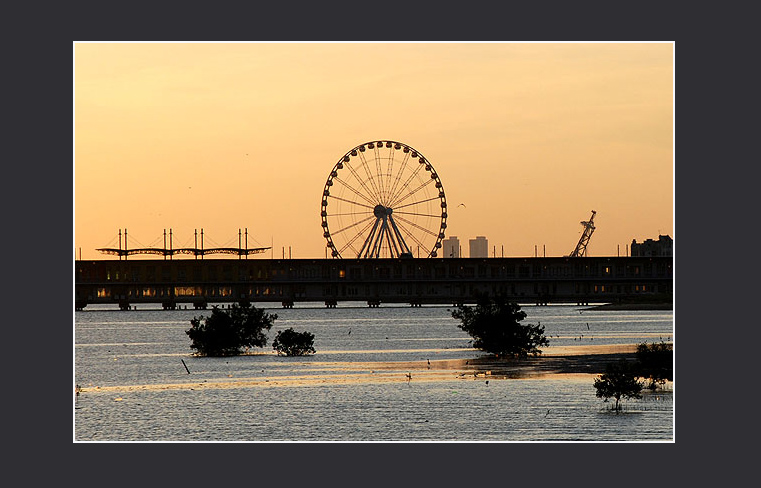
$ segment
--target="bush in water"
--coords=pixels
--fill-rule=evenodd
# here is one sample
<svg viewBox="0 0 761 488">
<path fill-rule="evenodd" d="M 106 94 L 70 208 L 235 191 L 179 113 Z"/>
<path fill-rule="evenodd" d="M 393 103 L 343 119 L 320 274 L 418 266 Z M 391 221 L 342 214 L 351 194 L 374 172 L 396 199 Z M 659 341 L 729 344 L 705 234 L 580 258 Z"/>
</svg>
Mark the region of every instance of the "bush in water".
<svg viewBox="0 0 761 488">
<path fill-rule="evenodd" d="M 460 305 L 452 313 L 453 318 L 461 320 L 459 327 L 474 338 L 473 347 L 501 356 L 524 358 L 541 354 L 539 347 L 549 345 L 549 341 L 544 335 L 544 327 L 540 325 L 524 324 L 519 324 L 526 316 L 518 304 L 510 302 L 504 297 L 498 296 L 492 300 L 488 295 L 479 295 L 477 299 L 477 303 L 475 307 Z"/>
<path fill-rule="evenodd" d="M 192 327 L 185 331 L 192 341 L 191 348 L 196 349 L 201 356 L 228 356 L 241 354 L 243 348 L 258 347 L 264 347 L 267 342 L 266 331 L 269 331 L 277 318 L 277 314 L 269 314 L 253 306 L 249 303 L 234 304 L 229 311 L 222 310 L 215 306 L 210 317 L 194 317 L 191 321 Z"/>
<path fill-rule="evenodd" d="M 279 355 L 294 356 L 301 356 L 316 353 L 313 345 L 314 339 L 314 335 L 308 332 L 296 332 L 291 328 L 278 332 L 273 342 L 273 348 Z"/>
</svg>

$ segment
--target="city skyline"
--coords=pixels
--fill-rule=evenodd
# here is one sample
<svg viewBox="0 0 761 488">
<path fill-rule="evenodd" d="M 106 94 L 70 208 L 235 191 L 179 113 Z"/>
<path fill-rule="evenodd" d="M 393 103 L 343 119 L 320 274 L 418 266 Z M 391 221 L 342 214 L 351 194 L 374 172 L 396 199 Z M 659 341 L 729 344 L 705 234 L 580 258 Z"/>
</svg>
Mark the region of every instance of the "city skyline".
<svg viewBox="0 0 761 488">
<path fill-rule="evenodd" d="M 239 229 L 248 231 L 248 247 L 273 247 L 258 257 L 324 258 L 326 245 L 320 227 L 320 196 L 331 169 L 348 149 L 373 140 L 395 140 L 416 147 L 436 169 L 450 205 L 446 233 L 466 240 L 485 234 L 498 255 L 511 256 L 564 256 L 573 250 L 593 209 L 597 228 L 588 246 L 589 256 L 623 255 L 629 243 L 674 234 L 673 125 L 673 43 L 76 43 L 74 47 L 75 183 L 75 253 L 83 259 L 113 259 L 96 249 L 115 246 L 118 231 L 129 229 L 129 247 L 163 247 L 162 231 L 172 229 L 175 248 L 192 243 L 195 230 L 204 229 L 206 247 L 237 247 Z"/>
</svg>

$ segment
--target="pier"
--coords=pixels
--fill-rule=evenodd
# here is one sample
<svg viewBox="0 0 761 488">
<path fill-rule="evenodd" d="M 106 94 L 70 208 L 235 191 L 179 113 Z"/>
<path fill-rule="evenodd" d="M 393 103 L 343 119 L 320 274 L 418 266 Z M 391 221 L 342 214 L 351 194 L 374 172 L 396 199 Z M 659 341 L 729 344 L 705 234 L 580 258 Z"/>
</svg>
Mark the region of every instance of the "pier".
<svg viewBox="0 0 761 488">
<path fill-rule="evenodd" d="M 347 301 L 364 301 L 372 308 L 384 303 L 419 305 L 473 303 L 478 293 L 502 294 L 517 302 L 544 305 L 552 303 L 586 304 L 591 303 L 671 302 L 673 298 L 673 257 L 623 257 L 454 258 L 340 259 L 198 259 L 75 260 L 75 309 L 80 310 L 91 304 L 113 304 L 125 310 L 144 304 L 159 304 L 167 310 L 182 306 L 203 309 L 210 304 L 242 302 L 275 302 L 286 308 L 292 308 L 302 302 L 320 302 L 331 308 Z"/>
</svg>

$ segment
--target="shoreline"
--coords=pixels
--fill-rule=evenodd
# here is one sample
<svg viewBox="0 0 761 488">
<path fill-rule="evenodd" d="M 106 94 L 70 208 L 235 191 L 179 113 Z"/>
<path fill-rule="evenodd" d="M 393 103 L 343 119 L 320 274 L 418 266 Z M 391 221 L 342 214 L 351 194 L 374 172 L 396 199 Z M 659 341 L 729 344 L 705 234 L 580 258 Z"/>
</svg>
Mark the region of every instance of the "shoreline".
<svg viewBox="0 0 761 488">
<path fill-rule="evenodd" d="M 509 358 L 501 358 L 491 355 L 487 355 L 470 359 L 434 361 L 429 362 L 431 369 L 453 369 L 476 375 L 484 374 L 497 378 L 523 378 L 561 374 L 588 374 L 595 375 L 604 373 L 607 365 L 620 360 L 635 361 L 637 344 L 625 344 L 613 346 L 595 346 L 575 347 L 555 352 L 551 351 L 523 359 Z"/>
<path fill-rule="evenodd" d="M 485 372 L 494 377 L 511 378 L 525 378 L 539 376 L 565 374 L 583 374 L 596 375 L 604 373 L 607 365 L 623 359 L 630 361 L 636 361 L 636 354 L 632 352 L 615 352 L 611 353 L 600 353 L 550 356 L 552 355 L 535 357 L 524 359 L 514 359 L 482 358 L 468 362 L 476 373 Z"/>
<path fill-rule="evenodd" d="M 501 359 L 493 357 L 484 357 L 465 360 L 449 360 L 431 361 L 429 365 L 426 361 L 406 362 L 370 363 L 358 368 L 340 369 L 316 375 L 299 375 L 251 377 L 240 377 L 232 376 L 215 378 L 201 377 L 184 381 L 156 384 L 102 385 L 89 385 L 76 388 L 76 396 L 83 394 L 123 394 L 152 391 L 203 390 L 344 385 L 397 383 L 456 382 L 472 380 L 508 380 L 589 377 L 604 372 L 606 363 L 623 359 L 634 360 L 634 353 L 611 353 L 559 356 L 551 356 L 523 359 Z M 113 401 L 123 401 L 124 397 L 118 396 Z"/>
<path fill-rule="evenodd" d="M 78 394 L 88 394 L 144 391 L 247 388 L 256 387 L 313 386 L 331 384 L 350 384 L 399 382 L 460 381 L 471 379 L 548 379 L 565 376 L 602 374 L 607 364 L 623 359 L 633 362 L 636 358 L 636 345 L 602 346 L 591 346 L 554 354 L 545 354 L 524 359 L 500 358 L 490 355 L 466 359 L 396 362 L 374 362 L 351 364 L 325 362 L 322 366 L 330 366 L 320 375 L 301 375 L 249 377 L 228 376 L 216 378 L 203 376 L 185 381 L 157 384 L 106 385 L 88 385 L 78 388 Z"/>
</svg>

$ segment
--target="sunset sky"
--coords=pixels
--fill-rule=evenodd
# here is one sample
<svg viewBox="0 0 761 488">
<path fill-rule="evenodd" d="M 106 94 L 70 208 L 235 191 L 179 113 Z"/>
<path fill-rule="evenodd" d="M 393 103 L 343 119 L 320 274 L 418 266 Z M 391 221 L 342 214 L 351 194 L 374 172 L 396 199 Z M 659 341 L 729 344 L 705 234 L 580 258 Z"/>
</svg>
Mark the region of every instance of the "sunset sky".
<svg viewBox="0 0 761 488">
<path fill-rule="evenodd" d="M 674 233 L 674 43 L 74 43 L 74 253 L 84 259 L 118 259 L 95 251 L 101 247 L 118 247 L 118 230 L 127 228 L 130 247 L 163 247 L 163 229 L 173 229 L 173 247 L 192 246 L 194 230 L 204 228 L 205 247 L 238 247 L 238 230 L 248 228 L 248 247 L 273 246 L 274 251 L 253 258 L 282 258 L 282 247 L 295 258 L 323 258 L 326 254 L 320 216 L 322 190 L 333 166 L 351 148 L 373 140 L 394 140 L 413 146 L 430 161 L 442 181 L 449 206 L 446 235 L 459 237 L 466 258 L 468 240 L 482 235 L 488 237 L 490 254 L 520 257 L 538 255 L 561 256 L 572 252 L 593 209 L 597 228 L 588 246 L 589 256 L 621 256 L 632 242 Z"/>
</svg>

